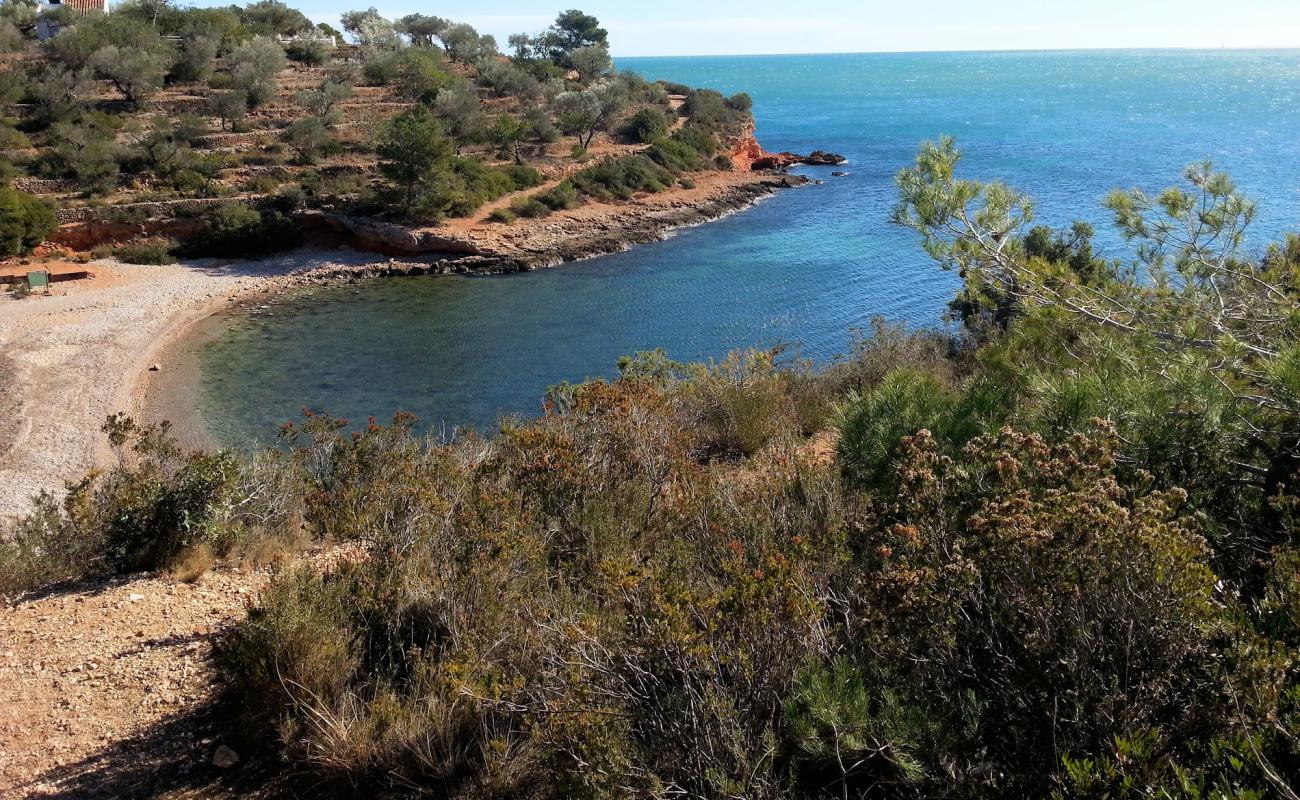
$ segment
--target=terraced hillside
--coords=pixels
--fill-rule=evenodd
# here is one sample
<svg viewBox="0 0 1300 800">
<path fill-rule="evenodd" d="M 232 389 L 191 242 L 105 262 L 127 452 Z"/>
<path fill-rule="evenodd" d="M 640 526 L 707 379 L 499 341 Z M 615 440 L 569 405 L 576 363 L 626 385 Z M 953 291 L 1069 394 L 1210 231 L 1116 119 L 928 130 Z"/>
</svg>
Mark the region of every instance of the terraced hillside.
<svg viewBox="0 0 1300 800">
<path fill-rule="evenodd" d="M 619 207 L 650 199 L 676 221 L 683 204 L 707 215 L 771 189 L 773 179 L 750 174 L 753 162 L 764 155 L 754 139 L 749 97 L 644 81 L 613 69 L 604 32 L 593 18 L 566 12 L 542 35 L 512 37 L 513 56 L 468 26 L 416 15 L 391 23 L 372 11 L 345 14 L 349 38 L 273 0 L 240 8 L 192 9 L 155 2 L 128 2 L 107 15 L 71 17 L 53 39 L 36 43 L 29 5 L 9 0 L 0 6 L 0 44 L 7 42 L 0 87 L 7 112 L 0 138 L 13 198 L 32 210 L 0 255 L 84 257 L 91 252 L 147 263 L 185 256 L 251 257 L 310 238 L 395 253 L 535 254 L 538 262 L 567 257 L 573 248 L 555 247 L 556 231 L 586 238 L 584 206 Z M 566 221 L 557 228 L 526 222 L 559 213 Z"/>
</svg>

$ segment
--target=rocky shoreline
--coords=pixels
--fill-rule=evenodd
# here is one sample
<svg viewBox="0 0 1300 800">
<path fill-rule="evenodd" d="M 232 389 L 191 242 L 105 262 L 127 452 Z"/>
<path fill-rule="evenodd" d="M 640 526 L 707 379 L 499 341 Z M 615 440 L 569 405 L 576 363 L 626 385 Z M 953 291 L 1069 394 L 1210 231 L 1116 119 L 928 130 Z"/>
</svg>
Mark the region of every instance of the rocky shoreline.
<svg viewBox="0 0 1300 800">
<path fill-rule="evenodd" d="M 661 241 L 679 229 L 707 223 L 746 209 L 779 190 L 809 183 L 807 177 L 776 173 L 734 182 L 697 197 L 670 197 L 618 205 L 609 205 L 510 227 L 476 228 L 461 232 L 447 232 L 440 229 L 414 229 L 373 219 L 316 211 L 300 220 L 307 230 L 335 245 L 390 256 L 389 261 L 362 266 L 312 268 L 294 274 L 291 279 L 313 283 L 352 278 L 433 274 L 496 274 L 528 271 L 625 251 L 637 245 Z"/>
</svg>

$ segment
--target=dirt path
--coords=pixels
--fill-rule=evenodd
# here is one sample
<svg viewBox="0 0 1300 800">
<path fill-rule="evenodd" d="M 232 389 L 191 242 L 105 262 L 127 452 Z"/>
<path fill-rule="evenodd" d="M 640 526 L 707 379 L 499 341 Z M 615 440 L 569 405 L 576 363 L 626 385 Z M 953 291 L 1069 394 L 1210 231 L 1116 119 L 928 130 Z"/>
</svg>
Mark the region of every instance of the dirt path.
<svg viewBox="0 0 1300 800">
<path fill-rule="evenodd" d="M 266 572 L 242 573 L 223 568 L 208 573 L 192 585 L 161 577 L 139 576 L 113 579 L 46 594 L 0 610 L 0 798 L 40 797 L 85 798 L 223 796 L 218 781 L 227 773 L 212 764 L 215 748 L 224 744 L 238 751 L 241 743 L 224 740 L 211 712 L 218 690 L 211 658 L 213 640 L 245 614 L 246 605 L 266 581 Z"/>
</svg>

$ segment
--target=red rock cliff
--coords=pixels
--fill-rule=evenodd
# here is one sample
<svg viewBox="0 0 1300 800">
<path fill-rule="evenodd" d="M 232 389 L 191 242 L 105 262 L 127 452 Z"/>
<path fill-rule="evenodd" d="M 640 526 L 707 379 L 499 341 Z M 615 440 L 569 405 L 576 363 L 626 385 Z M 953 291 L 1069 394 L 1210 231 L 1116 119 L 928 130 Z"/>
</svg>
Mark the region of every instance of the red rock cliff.
<svg viewBox="0 0 1300 800">
<path fill-rule="evenodd" d="M 752 171 L 754 163 L 764 157 L 764 151 L 756 138 L 754 122 L 751 120 L 740 137 L 735 140 L 729 155 L 737 171 Z"/>
</svg>

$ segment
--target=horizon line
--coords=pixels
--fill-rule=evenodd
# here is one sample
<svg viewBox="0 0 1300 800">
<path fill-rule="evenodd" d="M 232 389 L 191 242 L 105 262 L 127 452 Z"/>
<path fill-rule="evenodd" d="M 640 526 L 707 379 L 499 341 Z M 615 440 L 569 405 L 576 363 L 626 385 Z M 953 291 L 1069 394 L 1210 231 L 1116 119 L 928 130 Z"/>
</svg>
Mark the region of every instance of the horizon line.
<svg viewBox="0 0 1300 800">
<path fill-rule="evenodd" d="M 1011 48 L 927 49 L 896 50 L 775 52 L 741 53 L 692 53 L 660 55 L 615 54 L 612 58 L 670 59 L 675 58 L 731 58 L 797 56 L 949 54 L 1050 53 L 1121 52 L 1256 52 L 1264 51 L 1279 52 L 1300 52 L 1300 45 L 1236 45 L 1215 47 L 1207 46 L 1122 46 L 1112 47 L 1102 46 L 1046 48 L 1041 47 Z"/>
</svg>

